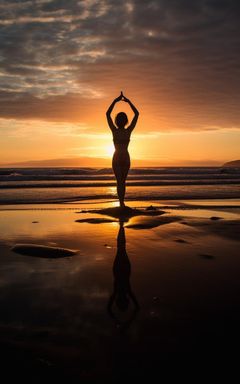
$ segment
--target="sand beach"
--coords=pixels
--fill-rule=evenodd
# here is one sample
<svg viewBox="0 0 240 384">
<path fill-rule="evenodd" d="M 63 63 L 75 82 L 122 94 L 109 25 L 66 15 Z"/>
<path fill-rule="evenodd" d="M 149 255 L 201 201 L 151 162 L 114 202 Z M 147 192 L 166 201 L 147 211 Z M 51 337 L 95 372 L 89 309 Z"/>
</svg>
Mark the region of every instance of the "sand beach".
<svg viewBox="0 0 240 384">
<path fill-rule="evenodd" d="M 239 323 L 240 261 L 239 257 L 240 199 L 185 201 L 126 201 L 128 208 L 122 213 L 115 202 L 103 203 L 99 201 L 78 202 L 62 204 L 2 205 L 0 219 L 0 249 L 1 261 L 0 274 L 1 294 L 0 301 L 2 314 L 0 327 L 1 359 L 10 379 L 16 375 L 27 380 L 50 380 L 63 378 L 69 382 L 116 382 L 151 377 L 163 378 L 167 374 L 169 378 L 174 375 L 173 367 L 178 370 L 180 377 L 190 378 L 191 369 L 199 370 L 199 375 L 220 373 L 230 360 L 233 368 Z M 121 299 L 124 295 L 128 297 L 126 305 L 121 307 Z"/>
</svg>

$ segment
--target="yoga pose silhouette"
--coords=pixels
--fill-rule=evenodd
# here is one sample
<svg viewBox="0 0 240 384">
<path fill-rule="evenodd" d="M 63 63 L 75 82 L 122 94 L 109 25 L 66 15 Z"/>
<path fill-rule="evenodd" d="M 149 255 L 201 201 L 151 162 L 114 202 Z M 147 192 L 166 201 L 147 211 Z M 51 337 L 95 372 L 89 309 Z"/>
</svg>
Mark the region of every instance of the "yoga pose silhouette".
<svg viewBox="0 0 240 384">
<path fill-rule="evenodd" d="M 120 96 L 115 99 L 112 103 L 108 109 L 106 114 L 108 123 L 113 135 L 113 139 L 115 150 L 112 161 L 112 166 L 117 182 L 117 191 L 120 204 L 121 208 L 125 206 L 124 202 L 125 192 L 125 184 L 127 176 L 130 166 L 130 158 L 128 150 L 128 146 L 130 139 L 131 134 L 136 125 L 138 119 L 139 113 L 135 106 L 131 102 L 131 101 L 124 96 L 122 92 L 121 92 Z M 134 116 L 130 125 L 126 129 L 125 127 L 128 122 L 127 115 L 123 112 L 119 112 L 116 116 L 114 125 L 111 117 L 111 113 L 115 105 L 118 101 L 123 101 L 128 103 L 134 112 Z"/>
</svg>

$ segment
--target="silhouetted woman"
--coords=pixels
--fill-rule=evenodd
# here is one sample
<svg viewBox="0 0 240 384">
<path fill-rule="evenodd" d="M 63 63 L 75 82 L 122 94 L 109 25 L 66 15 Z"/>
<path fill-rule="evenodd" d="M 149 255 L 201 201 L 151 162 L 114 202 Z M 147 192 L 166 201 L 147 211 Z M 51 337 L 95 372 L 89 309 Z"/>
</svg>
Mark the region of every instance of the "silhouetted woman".
<svg viewBox="0 0 240 384">
<path fill-rule="evenodd" d="M 128 151 L 128 146 L 130 139 L 131 134 L 136 125 L 138 119 L 139 113 L 135 106 L 131 102 L 131 101 L 124 96 L 122 92 L 121 92 L 120 96 L 115 99 L 112 103 L 108 109 L 106 114 L 108 123 L 113 135 L 113 139 L 115 150 L 112 161 L 112 166 L 117 182 L 117 191 L 120 204 L 121 207 L 124 207 L 125 188 L 125 184 L 127 176 L 130 166 L 130 157 Z M 126 128 L 125 127 L 128 123 L 127 115 L 123 112 L 119 112 L 116 116 L 114 125 L 111 117 L 111 113 L 116 103 L 122 100 L 128 103 L 134 112 L 134 116 L 132 121 L 130 125 Z"/>
</svg>

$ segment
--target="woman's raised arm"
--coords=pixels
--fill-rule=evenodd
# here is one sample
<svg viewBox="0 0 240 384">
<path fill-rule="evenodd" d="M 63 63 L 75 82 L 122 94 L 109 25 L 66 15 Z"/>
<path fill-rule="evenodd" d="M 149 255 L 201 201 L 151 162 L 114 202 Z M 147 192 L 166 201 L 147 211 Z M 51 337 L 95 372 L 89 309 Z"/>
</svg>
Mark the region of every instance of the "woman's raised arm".
<svg viewBox="0 0 240 384">
<path fill-rule="evenodd" d="M 139 112 L 136 107 L 132 104 L 132 102 L 123 95 L 123 101 L 127 102 L 130 106 L 134 113 L 134 116 L 131 123 L 127 129 L 131 131 L 135 128 L 138 118 L 139 114 Z"/>
<path fill-rule="evenodd" d="M 122 100 L 123 94 L 122 96 L 122 92 L 121 92 L 120 96 L 113 100 L 113 101 L 109 107 L 106 113 L 106 115 L 108 123 L 110 129 L 112 130 L 116 129 L 116 128 L 112 120 L 111 115 L 112 111 L 114 107 L 117 102 Z"/>
</svg>

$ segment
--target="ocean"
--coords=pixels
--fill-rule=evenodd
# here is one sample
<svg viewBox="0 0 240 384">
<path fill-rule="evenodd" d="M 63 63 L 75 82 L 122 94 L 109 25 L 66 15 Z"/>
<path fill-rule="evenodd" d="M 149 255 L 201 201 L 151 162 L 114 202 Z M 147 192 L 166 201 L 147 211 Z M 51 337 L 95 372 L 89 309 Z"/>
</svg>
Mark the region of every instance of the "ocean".
<svg viewBox="0 0 240 384">
<path fill-rule="evenodd" d="M 115 178 L 111 168 L 56 168 L 0 168 L 0 204 L 20 204 L 59 203 L 92 200 L 100 200 L 109 201 L 117 199 L 116 184 Z M 240 168 L 202 167 L 156 167 L 152 168 L 134 168 L 130 169 L 127 181 L 126 196 L 126 200 L 150 200 L 183 199 L 231 199 L 240 198 Z"/>
</svg>

